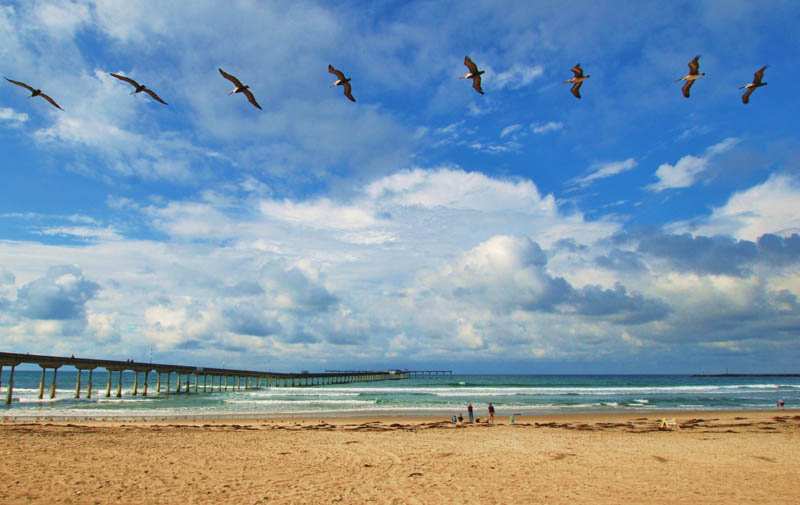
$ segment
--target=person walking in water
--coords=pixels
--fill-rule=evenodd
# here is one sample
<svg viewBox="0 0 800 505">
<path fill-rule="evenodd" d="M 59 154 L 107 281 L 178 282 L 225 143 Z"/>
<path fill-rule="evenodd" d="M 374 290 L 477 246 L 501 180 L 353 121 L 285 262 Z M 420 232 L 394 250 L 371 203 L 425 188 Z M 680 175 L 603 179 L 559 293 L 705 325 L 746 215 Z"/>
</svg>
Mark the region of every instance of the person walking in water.
<svg viewBox="0 0 800 505">
<path fill-rule="evenodd" d="M 489 419 L 489 423 L 492 424 L 494 423 L 495 413 L 495 409 L 492 403 L 490 402 L 489 401 L 488 407 Z"/>
<path fill-rule="evenodd" d="M 472 424 L 474 423 L 474 417 L 473 406 L 471 402 L 469 402 L 467 408 L 469 421 L 471 425 Z"/>
</svg>

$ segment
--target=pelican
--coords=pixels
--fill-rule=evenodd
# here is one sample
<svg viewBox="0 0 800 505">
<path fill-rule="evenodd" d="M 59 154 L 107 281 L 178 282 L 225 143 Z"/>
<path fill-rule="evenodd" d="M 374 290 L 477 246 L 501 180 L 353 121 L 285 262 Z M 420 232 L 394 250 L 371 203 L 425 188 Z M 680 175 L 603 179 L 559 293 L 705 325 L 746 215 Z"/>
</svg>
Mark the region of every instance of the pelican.
<svg viewBox="0 0 800 505">
<path fill-rule="evenodd" d="M 343 86 L 344 96 L 348 98 L 351 102 L 356 102 L 356 99 L 352 95 L 352 89 L 350 83 L 351 79 L 345 77 L 344 73 L 336 68 L 329 64 L 328 67 L 328 72 L 335 75 L 338 79 L 332 83 L 332 86 Z"/>
<path fill-rule="evenodd" d="M 133 79 L 119 74 L 110 73 L 111 76 L 116 78 L 129 84 L 134 87 L 134 91 L 130 94 L 136 94 L 141 92 L 145 92 L 147 94 L 152 98 L 157 101 L 165 105 L 169 105 L 165 101 L 158 96 L 154 91 L 148 88 L 144 85 L 139 83 Z"/>
<path fill-rule="evenodd" d="M 573 83 L 573 86 L 571 88 L 571 92 L 577 99 L 581 99 L 580 89 L 584 81 L 590 77 L 590 75 L 584 75 L 580 64 L 576 64 L 571 70 L 575 76 L 563 82 L 568 83 Z"/>
<path fill-rule="evenodd" d="M 244 85 L 239 79 L 220 68 L 218 70 L 223 77 L 234 84 L 235 88 L 228 94 L 231 95 L 238 93 L 244 93 L 248 100 L 252 105 L 260 110 L 263 110 L 256 100 L 253 94 L 250 90 L 248 85 Z"/>
<path fill-rule="evenodd" d="M 473 62 L 469 56 L 465 56 L 464 60 L 464 64 L 470 71 L 464 75 L 461 79 L 471 79 L 473 83 L 473 87 L 477 93 L 484 95 L 484 93 L 481 87 L 481 75 L 484 74 L 484 71 L 478 69 L 477 65 Z"/>
<path fill-rule="evenodd" d="M 9 79 L 6 76 L 6 80 L 11 83 L 24 88 L 31 92 L 30 98 L 39 96 L 49 102 L 50 104 L 58 109 L 63 111 L 63 108 L 52 98 L 46 94 L 40 89 L 36 89 L 26 83 Z"/>
<path fill-rule="evenodd" d="M 686 81 L 682 88 L 682 93 L 684 97 L 689 98 L 690 96 L 690 90 L 695 80 L 696 80 L 705 75 L 705 73 L 699 72 L 699 63 L 700 55 L 697 55 L 688 63 L 689 73 L 675 82 Z"/>
<path fill-rule="evenodd" d="M 742 100 L 743 104 L 748 104 L 750 96 L 757 88 L 768 85 L 767 83 L 762 81 L 767 66 L 765 65 L 755 72 L 752 82 L 745 85 L 738 89 L 747 89 L 742 96 Z"/>
</svg>

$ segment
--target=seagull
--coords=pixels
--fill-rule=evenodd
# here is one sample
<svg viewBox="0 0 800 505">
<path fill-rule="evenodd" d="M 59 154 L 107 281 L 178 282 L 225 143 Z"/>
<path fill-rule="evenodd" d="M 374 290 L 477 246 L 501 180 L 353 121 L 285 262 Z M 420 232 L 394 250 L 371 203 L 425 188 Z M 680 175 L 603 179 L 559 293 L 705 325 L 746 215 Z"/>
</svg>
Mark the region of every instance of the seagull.
<svg viewBox="0 0 800 505">
<path fill-rule="evenodd" d="M 688 63 L 689 73 L 685 76 L 675 81 L 677 82 L 686 81 L 682 88 L 682 93 L 684 97 L 689 98 L 690 96 L 690 90 L 695 80 L 696 80 L 705 75 L 705 73 L 699 72 L 699 63 L 700 55 L 697 55 Z"/>
<path fill-rule="evenodd" d="M 248 85 L 244 85 L 239 79 L 220 68 L 218 70 L 223 77 L 234 84 L 235 88 L 228 94 L 231 95 L 238 93 L 244 93 L 248 100 L 252 105 L 260 110 L 262 110 L 261 106 L 257 102 L 253 94 L 250 90 Z"/>
<path fill-rule="evenodd" d="M 584 81 L 590 77 L 590 75 L 584 75 L 580 64 L 576 64 L 571 70 L 574 75 L 571 79 L 564 81 L 566 83 L 573 83 L 573 86 L 571 88 L 571 92 L 577 99 L 581 99 L 580 89 Z"/>
<path fill-rule="evenodd" d="M 484 74 L 484 71 L 478 69 L 477 65 L 473 62 L 469 56 L 465 56 L 464 60 L 464 64 L 470 71 L 464 75 L 461 79 L 472 79 L 473 83 L 473 87 L 477 93 L 484 95 L 484 93 L 481 87 L 481 75 Z"/>
<path fill-rule="evenodd" d="M 750 96 L 757 88 L 768 85 L 767 83 L 762 81 L 767 66 L 765 65 L 755 72 L 752 82 L 745 85 L 738 89 L 747 89 L 742 96 L 742 100 L 743 104 L 748 104 Z"/>
<path fill-rule="evenodd" d="M 135 88 L 131 94 L 136 94 L 141 92 L 145 92 L 152 98 L 157 101 L 165 105 L 169 105 L 165 101 L 158 96 L 154 91 L 148 88 L 144 85 L 139 83 L 133 79 L 119 74 L 110 73 L 111 76 L 116 78 L 129 84 Z"/>
<path fill-rule="evenodd" d="M 343 72 L 328 64 L 328 72 L 335 75 L 338 79 L 332 83 L 332 86 L 343 86 L 344 92 L 344 96 L 348 98 L 351 102 L 356 102 L 356 99 L 352 95 L 352 89 L 350 83 L 351 78 L 346 78 Z"/>
<path fill-rule="evenodd" d="M 63 108 L 52 98 L 46 94 L 40 89 L 36 89 L 26 83 L 9 79 L 6 76 L 6 80 L 11 83 L 24 88 L 31 92 L 31 96 L 29 98 L 40 96 L 47 101 L 52 105 L 58 109 L 63 111 Z"/>
</svg>

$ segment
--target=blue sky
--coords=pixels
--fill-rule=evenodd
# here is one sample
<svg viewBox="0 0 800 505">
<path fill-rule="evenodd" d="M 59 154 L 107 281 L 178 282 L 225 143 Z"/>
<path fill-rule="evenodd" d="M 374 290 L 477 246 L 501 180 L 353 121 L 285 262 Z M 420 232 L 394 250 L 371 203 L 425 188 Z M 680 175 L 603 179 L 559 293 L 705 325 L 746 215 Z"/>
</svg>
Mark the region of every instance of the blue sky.
<svg viewBox="0 0 800 505">
<path fill-rule="evenodd" d="M 151 353 L 160 360 L 280 369 L 391 366 L 445 366 L 467 372 L 674 372 L 793 369 L 800 355 L 800 144 L 796 127 L 800 8 L 795 2 L 639 2 L 635 10 L 620 2 L 474 2 L 469 9 L 451 2 L 191 2 L 28 2 L 0 4 L 0 59 L 3 75 L 39 86 L 62 104 L 64 113 L 8 84 L 0 92 L 0 344 L 2 350 L 143 359 Z M 256 111 L 217 74 L 220 66 L 250 85 L 265 111 Z M 706 74 L 684 100 L 677 82 L 696 53 Z M 171 105 L 161 106 L 107 75 L 119 71 L 153 88 Z M 483 97 L 461 79 L 465 53 L 485 71 Z M 329 62 L 351 75 L 356 104 L 346 101 L 326 70 Z M 563 82 L 578 61 L 590 76 L 578 102 Z M 738 88 L 767 63 L 766 83 L 744 106 Z"/>
</svg>

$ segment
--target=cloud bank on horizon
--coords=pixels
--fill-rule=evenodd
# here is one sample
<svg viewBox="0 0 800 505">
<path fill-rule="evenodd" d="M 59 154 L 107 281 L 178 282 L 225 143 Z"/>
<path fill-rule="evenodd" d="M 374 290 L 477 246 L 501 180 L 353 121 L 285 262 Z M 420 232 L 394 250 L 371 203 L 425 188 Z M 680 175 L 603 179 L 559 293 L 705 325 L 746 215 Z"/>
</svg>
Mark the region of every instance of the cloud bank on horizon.
<svg viewBox="0 0 800 505">
<path fill-rule="evenodd" d="M 0 146 L 4 154 L 0 200 L 0 350 L 143 359 L 152 351 L 161 360 L 277 369 L 444 365 L 464 371 L 650 371 L 789 370 L 800 356 L 800 143 L 793 120 L 800 111 L 793 95 L 799 44 L 791 23 L 800 9 L 782 1 L 765 8 L 745 2 L 642 3 L 635 13 L 623 11 L 617 2 L 570 5 L 480 2 L 467 12 L 447 3 L 414 3 L 365 15 L 353 4 L 332 8 L 321 2 L 159 4 L 79 0 L 0 3 L 0 50 L 3 74 L 47 89 L 67 112 L 52 110 L 10 86 L 0 90 Z M 214 74 L 221 65 L 252 85 L 264 112 L 225 96 L 230 85 Z M 709 75 L 684 99 L 673 81 L 698 52 Z M 360 102 L 351 104 L 329 86 L 328 63 L 347 69 Z M 158 90 L 168 107 L 134 95 L 108 72 L 122 72 Z M 458 78 L 466 53 L 485 71 L 483 97 Z M 562 83 L 577 60 L 592 75 L 577 102 Z M 737 88 L 768 62 L 767 85 L 742 106 Z M 695 31 L 684 24 L 687 9 L 698 19 Z M 480 19 L 483 34 L 463 34 Z"/>
</svg>

